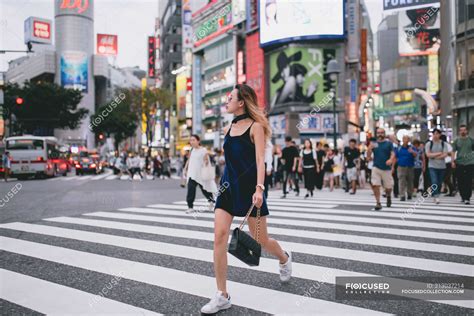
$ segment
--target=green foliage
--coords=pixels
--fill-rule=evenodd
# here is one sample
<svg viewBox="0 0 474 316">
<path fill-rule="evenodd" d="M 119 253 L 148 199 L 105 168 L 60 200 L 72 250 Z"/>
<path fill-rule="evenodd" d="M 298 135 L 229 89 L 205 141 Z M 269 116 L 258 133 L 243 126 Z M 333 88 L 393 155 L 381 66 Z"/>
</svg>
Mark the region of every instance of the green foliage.
<svg viewBox="0 0 474 316">
<path fill-rule="evenodd" d="M 37 83 L 33 82 L 27 82 L 21 87 L 17 84 L 7 84 L 5 87 L 5 118 L 9 118 L 11 114 L 15 115 L 17 121 L 16 132 L 25 133 L 34 133 L 35 130 L 41 129 L 52 130 L 57 128 L 64 129 L 75 129 L 79 126 L 82 119 L 88 114 L 88 110 L 83 108 L 77 108 L 82 98 L 81 92 L 71 89 L 66 89 L 54 83 L 44 82 Z M 16 97 L 20 97 L 25 101 L 20 105 L 16 104 Z"/>
</svg>

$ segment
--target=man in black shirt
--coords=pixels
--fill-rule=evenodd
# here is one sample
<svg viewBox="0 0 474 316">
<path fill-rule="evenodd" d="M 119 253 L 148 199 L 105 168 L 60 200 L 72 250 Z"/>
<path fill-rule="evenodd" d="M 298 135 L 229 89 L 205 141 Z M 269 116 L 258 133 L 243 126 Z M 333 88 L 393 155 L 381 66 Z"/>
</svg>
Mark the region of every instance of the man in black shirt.
<svg viewBox="0 0 474 316">
<path fill-rule="evenodd" d="M 292 140 L 290 136 L 286 136 L 285 141 L 286 146 L 282 152 L 282 162 L 284 165 L 284 169 L 283 174 L 284 172 L 283 187 L 283 194 L 282 198 L 286 198 L 287 190 L 286 191 L 287 186 L 288 178 L 291 178 L 295 186 L 296 196 L 299 196 L 298 178 L 296 174 L 297 170 L 297 165 L 299 158 L 299 153 L 297 148 L 292 145 Z"/>
<path fill-rule="evenodd" d="M 360 153 L 356 146 L 356 140 L 352 138 L 349 142 L 349 147 L 346 147 L 344 151 L 344 157 L 346 161 L 346 174 L 347 180 L 351 183 L 352 189 L 351 195 L 356 193 L 356 187 L 357 177 L 359 169 L 359 159 Z"/>
</svg>

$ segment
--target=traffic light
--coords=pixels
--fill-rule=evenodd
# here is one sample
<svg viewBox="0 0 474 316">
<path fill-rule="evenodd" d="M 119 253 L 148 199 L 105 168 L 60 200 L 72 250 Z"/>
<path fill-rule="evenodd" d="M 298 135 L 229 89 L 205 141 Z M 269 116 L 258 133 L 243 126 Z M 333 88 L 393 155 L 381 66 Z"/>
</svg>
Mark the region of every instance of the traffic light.
<svg viewBox="0 0 474 316">
<path fill-rule="evenodd" d="M 104 134 L 100 133 L 102 134 L 98 134 L 100 135 L 98 136 L 99 140 L 103 140 L 104 138 Z"/>
<path fill-rule="evenodd" d="M 16 97 L 16 104 L 18 105 L 22 105 L 24 101 L 24 99 L 20 97 Z"/>
</svg>

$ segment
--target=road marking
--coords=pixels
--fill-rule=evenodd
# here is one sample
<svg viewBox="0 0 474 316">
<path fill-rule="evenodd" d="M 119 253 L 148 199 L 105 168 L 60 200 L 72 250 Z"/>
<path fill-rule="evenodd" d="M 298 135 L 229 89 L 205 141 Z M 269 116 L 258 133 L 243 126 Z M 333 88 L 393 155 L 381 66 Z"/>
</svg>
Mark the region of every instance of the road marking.
<svg viewBox="0 0 474 316">
<path fill-rule="evenodd" d="M 3 269 L 0 269 L 0 278 L 2 281 L 2 285 L 0 289 L 0 297 L 5 300 L 11 302 L 47 315 L 74 314 L 90 315 L 95 314 L 113 314 L 117 315 L 121 314 L 160 315 L 160 314 L 110 299 L 97 294 L 93 294 L 51 282 Z"/>
<path fill-rule="evenodd" d="M 3 250 L 71 266 L 81 268 L 111 275 L 119 275 L 128 279 L 202 297 L 212 297 L 215 293 L 215 279 L 211 277 L 133 261 L 121 259 L 53 246 L 5 237 L 0 237 L 0 248 Z M 288 314 L 310 314 L 317 310 L 320 313 L 343 314 L 380 315 L 385 313 L 323 300 L 279 291 L 231 281 L 227 281 L 228 288 L 233 298 L 233 304 L 272 314 L 277 314 L 283 311 Z M 304 299 L 304 304 L 295 304 Z"/>
</svg>

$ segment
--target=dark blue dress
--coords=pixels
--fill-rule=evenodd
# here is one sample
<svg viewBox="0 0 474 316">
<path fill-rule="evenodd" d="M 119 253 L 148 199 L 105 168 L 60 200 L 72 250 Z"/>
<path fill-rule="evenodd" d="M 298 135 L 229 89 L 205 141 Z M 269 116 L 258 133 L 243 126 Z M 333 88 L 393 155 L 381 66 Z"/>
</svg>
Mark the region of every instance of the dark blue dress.
<svg viewBox="0 0 474 316">
<path fill-rule="evenodd" d="M 247 214 L 248 210 L 252 204 L 252 197 L 256 190 L 257 180 L 257 175 L 255 145 L 251 142 L 250 131 L 253 122 L 248 129 L 240 136 L 230 136 L 231 127 L 224 138 L 224 150 L 226 166 L 222 177 L 220 183 L 218 195 L 215 206 L 224 210 L 231 214 L 232 216 L 243 217 Z M 260 216 L 265 216 L 269 214 L 265 198 L 260 210 Z M 250 216 L 256 217 L 257 210 L 255 207 Z"/>
</svg>

